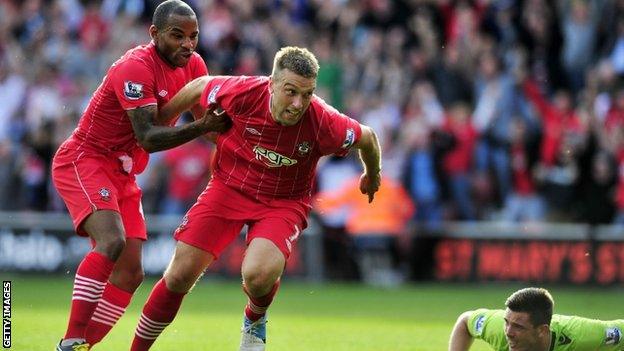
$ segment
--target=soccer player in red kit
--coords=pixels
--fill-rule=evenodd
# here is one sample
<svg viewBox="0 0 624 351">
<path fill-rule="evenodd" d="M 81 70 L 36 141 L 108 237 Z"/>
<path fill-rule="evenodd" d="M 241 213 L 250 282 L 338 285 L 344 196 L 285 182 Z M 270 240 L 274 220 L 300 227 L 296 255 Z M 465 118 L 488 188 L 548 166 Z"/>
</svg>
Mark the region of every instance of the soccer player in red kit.
<svg viewBox="0 0 624 351">
<path fill-rule="evenodd" d="M 78 234 L 91 238 L 94 248 L 83 259 L 76 271 L 68 327 L 65 335 L 56 347 L 56 351 L 86 350 L 104 337 L 124 312 L 134 292 L 143 279 L 141 260 L 142 243 L 146 238 L 146 228 L 141 206 L 141 190 L 136 183 L 135 176 L 145 168 L 148 160 L 148 153 L 172 148 L 208 132 L 226 130 L 228 118 L 208 113 L 202 117 L 202 108 L 198 106 L 191 108 L 197 120 L 180 126 L 174 126 L 175 116 L 163 119 L 157 109 L 164 104 L 187 83 L 208 73 L 202 58 L 194 52 L 198 38 L 198 27 L 196 15 L 189 6 L 180 0 L 168 0 L 157 6 L 149 32 L 153 42 L 131 49 L 113 64 L 92 98 L 73 134 L 61 145 L 53 160 L 52 175 L 55 187 L 66 204 Z"/>
<path fill-rule="evenodd" d="M 306 227 L 311 204 L 311 190 L 317 164 L 321 156 L 333 154 L 344 155 L 353 147 L 359 150 L 364 169 L 358 188 L 372 201 L 380 183 L 381 160 L 379 143 L 373 130 L 340 113 L 313 94 L 319 67 L 316 58 L 306 49 L 286 46 L 276 54 L 271 77 L 260 76 L 248 77 L 220 76 L 199 78 L 187 85 L 163 108 L 162 114 L 177 113 L 199 102 L 203 107 L 221 107 L 232 120 L 232 129 L 218 136 L 213 175 L 208 185 L 175 232 L 175 237 L 178 241 L 173 258 L 162 279 L 154 287 L 140 317 L 131 351 L 147 350 L 168 324 L 172 322 L 184 297 L 202 273 L 239 234 L 244 224 L 248 225 L 247 246 L 242 265 L 243 289 L 249 298 L 245 308 L 240 350 L 264 350 L 266 341 L 266 312 L 278 289 L 285 264 L 300 234 Z"/>
</svg>

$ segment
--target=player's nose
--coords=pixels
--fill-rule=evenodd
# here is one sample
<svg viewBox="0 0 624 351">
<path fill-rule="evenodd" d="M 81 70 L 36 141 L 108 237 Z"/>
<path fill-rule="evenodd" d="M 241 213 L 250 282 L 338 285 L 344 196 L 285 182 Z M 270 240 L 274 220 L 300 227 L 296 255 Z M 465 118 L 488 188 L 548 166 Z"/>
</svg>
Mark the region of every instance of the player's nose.
<svg viewBox="0 0 624 351">
<path fill-rule="evenodd" d="M 298 95 L 293 98 L 292 103 L 293 107 L 299 109 L 301 108 L 303 104 L 303 100 L 301 96 Z"/>
<path fill-rule="evenodd" d="M 195 46 L 195 41 L 188 37 L 186 37 L 183 41 L 181 46 L 186 49 L 189 50 L 193 50 Z"/>
</svg>

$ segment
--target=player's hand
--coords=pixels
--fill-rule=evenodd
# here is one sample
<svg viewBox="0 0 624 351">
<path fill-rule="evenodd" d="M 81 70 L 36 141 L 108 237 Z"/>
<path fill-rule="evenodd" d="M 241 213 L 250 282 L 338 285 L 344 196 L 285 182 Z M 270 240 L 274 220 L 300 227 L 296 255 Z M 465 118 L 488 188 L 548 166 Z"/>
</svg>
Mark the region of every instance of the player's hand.
<svg viewBox="0 0 624 351">
<path fill-rule="evenodd" d="M 210 107 L 212 108 L 207 109 L 203 116 L 199 120 L 207 129 L 208 132 L 217 132 L 221 133 L 226 131 L 230 129 L 232 125 L 232 122 L 230 118 L 224 110 L 217 106 Z"/>
<path fill-rule="evenodd" d="M 372 174 L 365 173 L 361 175 L 359 187 L 362 194 L 368 194 L 368 202 L 371 203 L 374 198 L 374 194 L 379 190 L 381 179 L 381 172 L 377 172 Z"/>
</svg>

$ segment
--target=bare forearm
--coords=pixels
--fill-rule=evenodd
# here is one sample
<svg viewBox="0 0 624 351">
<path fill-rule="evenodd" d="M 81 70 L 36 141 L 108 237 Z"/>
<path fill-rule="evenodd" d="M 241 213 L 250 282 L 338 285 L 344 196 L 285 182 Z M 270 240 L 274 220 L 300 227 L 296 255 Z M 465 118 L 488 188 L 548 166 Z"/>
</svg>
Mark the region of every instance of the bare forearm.
<svg viewBox="0 0 624 351">
<path fill-rule="evenodd" d="M 128 111 L 135 135 L 139 145 L 149 152 L 154 152 L 172 148 L 182 144 L 196 137 L 209 131 L 208 126 L 200 121 L 196 121 L 183 125 L 174 127 L 154 125 L 153 121 L 158 112 L 155 105 Z"/>
<path fill-rule="evenodd" d="M 381 150 L 379 142 L 375 133 L 368 126 L 364 136 L 366 138 L 359 146 L 359 156 L 363 165 L 366 174 L 378 174 L 381 170 Z"/>
<path fill-rule="evenodd" d="M 200 77 L 187 84 L 164 106 L 158 111 L 157 123 L 161 125 L 167 124 L 174 118 L 181 113 L 190 109 L 197 105 L 201 96 L 203 89 L 208 81 L 208 77 Z M 200 109 L 195 109 L 194 114 L 200 111 Z"/>
<path fill-rule="evenodd" d="M 154 126 L 146 133 L 141 144 L 144 149 L 149 152 L 155 152 L 170 149 L 185 143 L 207 132 L 206 126 L 196 121 L 186 124 L 174 127 Z"/>
</svg>

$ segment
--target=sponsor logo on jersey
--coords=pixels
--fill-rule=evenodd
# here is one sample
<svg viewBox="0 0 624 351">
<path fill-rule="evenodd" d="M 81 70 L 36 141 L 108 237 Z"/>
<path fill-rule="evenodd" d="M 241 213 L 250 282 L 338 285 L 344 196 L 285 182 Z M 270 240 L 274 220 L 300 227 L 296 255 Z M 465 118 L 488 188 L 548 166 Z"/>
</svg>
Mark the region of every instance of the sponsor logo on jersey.
<svg viewBox="0 0 624 351">
<path fill-rule="evenodd" d="M 300 157 L 301 156 L 306 156 L 310 151 L 310 146 L 309 142 L 305 141 L 297 145 L 297 151 Z"/>
<path fill-rule="evenodd" d="M 606 328 L 606 333 L 605 344 L 608 345 L 618 345 L 622 338 L 622 331 L 617 327 Z"/>
<path fill-rule="evenodd" d="M 355 140 L 355 133 L 353 129 L 352 128 L 348 128 L 350 129 L 347 129 L 345 139 L 342 144 L 342 148 L 345 149 L 346 149 L 352 146 Z"/>
<path fill-rule="evenodd" d="M 109 201 L 110 199 L 110 190 L 106 188 L 101 188 L 98 193 L 99 193 L 100 197 L 103 201 Z"/>
<path fill-rule="evenodd" d="M 483 331 L 485 320 L 486 317 L 484 315 L 480 315 L 475 321 L 475 333 L 478 335 L 480 335 Z"/>
<path fill-rule="evenodd" d="M 129 81 L 125 81 L 124 84 L 124 95 L 130 100 L 137 100 L 143 97 L 142 88 L 143 90 L 143 85 Z"/>
<path fill-rule="evenodd" d="M 256 146 L 252 149 L 256 156 L 256 159 L 262 162 L 269 167 L 274 167 L 291 166 L 297 163 L 297 160 L 291 159 L 276 152 L 265 148 L 260 146 Z"/>
<path fill-rule="evenodd" d="M 558 345 L 566 345 L 571 343 L 572 341 L 568 336 L 562 333 L 559 337 L 558 340 Z"/>
<path fill-rule="evenodd" d="M 221 87 L 221 85 L 215 85 L 217 86 L 213 87 L 211 91 L 209 92 L 207 100 L 208 100 L 208 103 L 216 103 L 216 96 Z"/>
<path fill-rule="evenodd" d="M 259 131 L 254 128 L 248 127 L 247 126 L 246 131 L 247 131 L 252 134 L 255 135 L 259 136 L 262 134 Z"/>
</svg>

